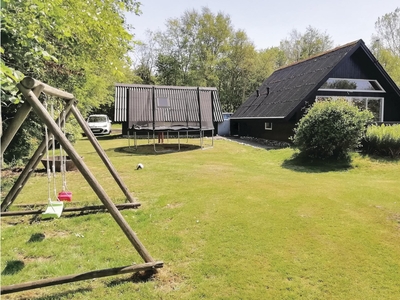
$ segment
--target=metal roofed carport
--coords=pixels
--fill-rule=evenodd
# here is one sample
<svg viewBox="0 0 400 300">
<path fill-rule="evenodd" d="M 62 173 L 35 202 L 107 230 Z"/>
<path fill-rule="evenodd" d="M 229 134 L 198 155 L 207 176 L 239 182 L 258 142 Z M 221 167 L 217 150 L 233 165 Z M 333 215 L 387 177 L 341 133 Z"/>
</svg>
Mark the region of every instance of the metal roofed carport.
<svg viewBox="0 0 400 300">
<path fill-rule="evenodd" d="M 116 122 L 123 122 L 127 128 L 126 133 L 134 135 L 136 147 L 136 134 L 146 133 L 149 138 L 152 133 L 154 148 L 156 152 L 155 140 L 157 133 L 159 140 L 163 142 L 164 133 L 178 136 L 178 144 L 180 145 L 179 139 L 180 133 L 185 132 L 188 137 L 189 132 L 199 134 L 201 148 L 204 148 L 203 141 L 204 135 L 206 131 L 211 131 L 211 135 L 214 136 L 214 124 L 218 122 L 223 122 L 223 118 L 219 99 L 217 89 L 213 87 L 192 87 L 170 86 L 161 86 L 130 84 L 123 84 L 119 83 L 115 85 L 115 114 L 114 118 Z"/>
</svg>

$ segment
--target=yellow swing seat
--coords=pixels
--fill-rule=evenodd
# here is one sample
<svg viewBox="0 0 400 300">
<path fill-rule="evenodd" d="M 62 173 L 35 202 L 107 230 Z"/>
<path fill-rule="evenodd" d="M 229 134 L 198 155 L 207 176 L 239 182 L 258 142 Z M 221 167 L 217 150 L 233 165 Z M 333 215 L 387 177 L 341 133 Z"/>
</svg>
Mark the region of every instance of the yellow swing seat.
<svg viewBox="0 0 400 300">
<path fill-rule="evenodd" d="M 61 201 L 51 201 L 50 199 L 49 204 L 46 209 L 42 214 L 42 219 L 57 218 L 59 218 L 61 215 L 64 207 L 64 203 Z"/>
</svg>

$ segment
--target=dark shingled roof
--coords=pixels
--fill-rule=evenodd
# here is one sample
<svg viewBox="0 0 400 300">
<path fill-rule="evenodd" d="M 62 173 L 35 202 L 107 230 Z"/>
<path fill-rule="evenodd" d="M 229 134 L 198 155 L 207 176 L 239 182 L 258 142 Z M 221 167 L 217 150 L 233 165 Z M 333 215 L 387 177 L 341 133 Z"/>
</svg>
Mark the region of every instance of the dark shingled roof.
<svg viewBox="0 0 400 300">
<path fill-rule="evenodd" d="M 290 65 L 277 70 L 268 78 L 263 83 L 259 89 L 259 96 L 256 91 L 246 100 L 230 118 L 286 118 L 293 112 L 297 110 L 298 106 L 313 92 L 326 81 L 328 75 L 347 55 L 351 55 L 364 41 L 358 40 L 302 61 Z"/>
</svg>

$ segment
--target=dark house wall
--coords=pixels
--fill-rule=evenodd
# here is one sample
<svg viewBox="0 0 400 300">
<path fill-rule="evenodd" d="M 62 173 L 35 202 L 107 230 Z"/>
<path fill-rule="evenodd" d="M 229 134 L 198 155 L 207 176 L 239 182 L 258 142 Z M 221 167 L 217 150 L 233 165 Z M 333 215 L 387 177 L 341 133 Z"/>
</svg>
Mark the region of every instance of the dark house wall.
<svg viewBox="0 0 400 300">
<path fill-rule="evenodd" d="M 351 93 L 351 95 L 356 96 L 384 97 L 384 121 L 400 121 L 400 98 L 384 76 L 379 72 L 377 71 L 377 67 L 374 63 L 360 47 L 351 57 L 343 62 L 335 71 L 330 74 L 330 77 L 339 78 L 349 78 L 372 79 L 378 80 L 378 81 L 386 92 L 387 93 Z M 348 93 L 338 93 L 338 96 L 346 96 Z"/>
<path fill-rule="evenodd" d="M 230 129 L 232 135 L 245 136 L 249 136 L 271 140 L 284 141 L 286 142 L 289 141 L 289 137 L 294 135 L 295 121 L 286 122 L 282 120 L 253 119 L 230 119 Z M 265 122 L 272 122 L 272 130 L 265 130 Z"/>
</svg>

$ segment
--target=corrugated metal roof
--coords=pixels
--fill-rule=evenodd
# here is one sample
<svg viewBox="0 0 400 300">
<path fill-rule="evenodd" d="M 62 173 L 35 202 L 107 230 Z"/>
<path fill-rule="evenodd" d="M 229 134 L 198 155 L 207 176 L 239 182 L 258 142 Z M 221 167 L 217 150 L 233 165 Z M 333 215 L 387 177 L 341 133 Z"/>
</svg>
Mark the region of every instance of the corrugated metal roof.
<svg viewBox="0 0 400 300">
<path fill-rule="evenodd" d="M 361 45 L 362 39 L 361 40 L 339 47 L 316 56 L 290 65 L 277 70 L 268 78 L 267 78 L 259 88 L 259 97 L 256 91 L 246 100 L 231 117 L 232 119 L 239 118 L 284 118 L 297 108 L 300 103 L 305 100 L 310 93 L 317 88 L 333 69 L 351 52 Z"/>
<path fill-rule="evenodd" d="M 212 87 L 189 87 L 167 86 L 158 86 L 116 83 L 115 88 L 115 114 L 114 119 L 118 122 L 128 122 L 129 129 L 133 126 L 140 128 L 152 129 L 153 125 L 158 128 L 190 127 L 191 128 L 213 128 L 213 122 L 223 122 L 222 112 L 217 89 Z M 162 105 L 158 105 L 157 99 L 166 98 L 169 104 L 168 107 Z M 199 101 L 201 109 L 199 111 Z M 199 121 L 201 116 L 201 125 Z"/>
</svg>

